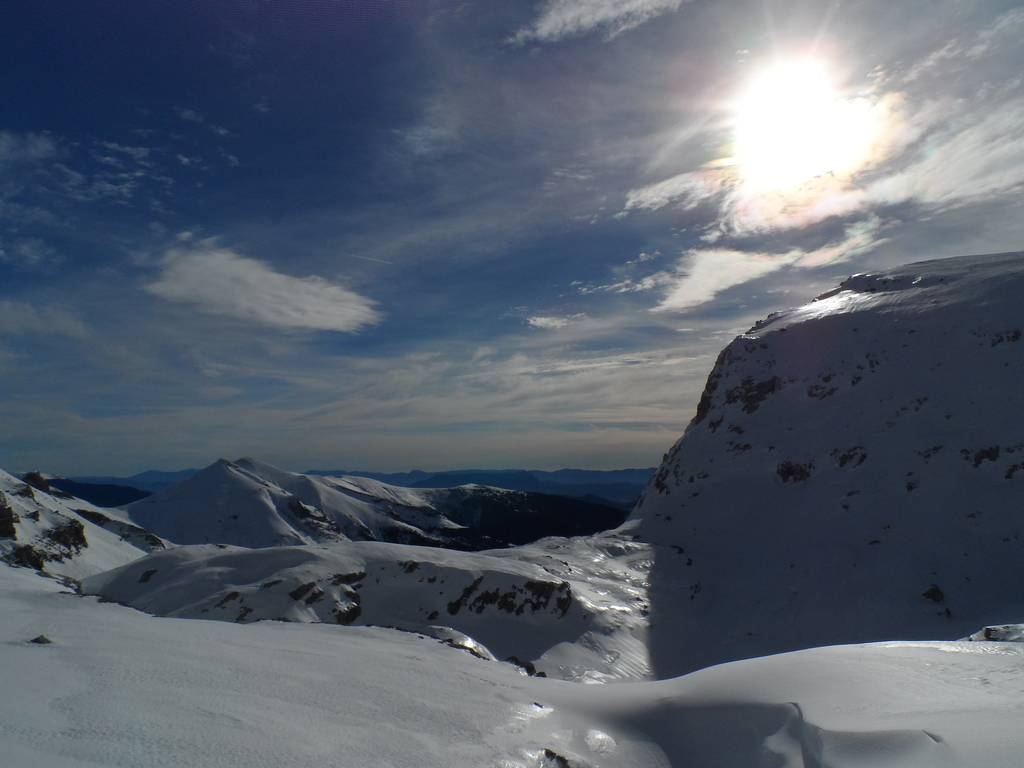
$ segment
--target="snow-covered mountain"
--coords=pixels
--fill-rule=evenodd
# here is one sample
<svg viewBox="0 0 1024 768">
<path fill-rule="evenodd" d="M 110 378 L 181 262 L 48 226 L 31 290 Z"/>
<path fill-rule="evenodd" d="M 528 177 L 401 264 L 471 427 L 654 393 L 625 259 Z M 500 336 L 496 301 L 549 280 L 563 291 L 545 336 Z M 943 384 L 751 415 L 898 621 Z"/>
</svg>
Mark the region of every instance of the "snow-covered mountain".
<svg viewBox="0 0 1024 768">
<path fill-rule="evenodd" d="M 83 590 L 159 615 L 250 623 L 268 618 L 296 622 L 390 626 L 437 635 L 502 659 L 513 657 L 530 670 L 570 679 L 643 679 L 651 674 L 646 650 L 646 581 L 650 563 L 649 546 L 612 535 L 577 538 L 547 538 L 530 545 L 482 552 L 462 551 L 534 540 L 547 533 L 582 532 L 620 522 L 621 512 L 575 500 L 476 486 L 442 489 L 401 489 L 366 478 L 309 476 L 284 471 L 251 458 L 235 462 L 219 461 L 182 482 L 124 508 L 130 519 L 180 545 L 84 581 Z"/>
<path fill-rule="evenodd" d="M 262 547 L 346 541 L 380 541 L 464 549 L 478 549 L 526 543 L 548 535 L 583 535 L 615 527 L 625 515 L 617 510 L 579 500 L 478 486 L 438 489 L 402 489 L 363 477 L 329 477 L 289 472 L 247 457 L 233 462 L 221 460 L 182 481 L 125 507 L 128 514 L 141 526 L 179 544 L 217 543 L 248 547 Z"/>
<path fill-rule="evenodd" d="M 69 494 L 50 488 L 46 479 L 38 473 L 31 473 L 23 480 L 0 470 L 0 560 L 10 566 L 32 569 L 54 578 L 75 580 L 120 566 L 142 557 L 148 552 L 163 549 L 165 542 L 131 522 L 117 510 L 102 510 Z"/>
<path fill-rule="evenodd" d="M 825 644 L 903 638 L 956 638 L 989 623 L 1019 621 L 1024 614 L 1024 583 L 1018 575 L 1024 547 L 1024 253 L 923 262 L 875 274 L 856 275 L 808 305 L 771 316 L 732 342 L 718 357 L 693 420 L 652 479 L 623 529 L 655 545 L 656 561 L 651 574 L 651 649 L 658 673 L 673 674 L 732 659 Z"/>
</svg>

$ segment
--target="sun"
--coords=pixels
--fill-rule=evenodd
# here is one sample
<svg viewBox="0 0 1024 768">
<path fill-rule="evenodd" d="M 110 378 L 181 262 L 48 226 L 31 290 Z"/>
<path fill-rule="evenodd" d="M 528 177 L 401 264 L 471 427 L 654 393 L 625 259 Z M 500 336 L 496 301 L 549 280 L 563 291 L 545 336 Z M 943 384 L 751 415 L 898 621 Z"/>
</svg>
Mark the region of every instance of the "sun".
<svg viewBox="0 0 1024 768">
<path fill-rule="evenodd" d="M 813 178 L 827 174 L 839 175 L 852 173 L 864 163 L 872 135 L 870 109 L 864 100 L 843 98 L 831 81 L 824 64 L 812 59 L 803 59 L 775 66 L 756 78 L 739 101 L 735 131 L 736 151 L 734 162 L 741 167 L 745 180 L 759 189 L 782 189 L 797 186 Z"/>
</svg>

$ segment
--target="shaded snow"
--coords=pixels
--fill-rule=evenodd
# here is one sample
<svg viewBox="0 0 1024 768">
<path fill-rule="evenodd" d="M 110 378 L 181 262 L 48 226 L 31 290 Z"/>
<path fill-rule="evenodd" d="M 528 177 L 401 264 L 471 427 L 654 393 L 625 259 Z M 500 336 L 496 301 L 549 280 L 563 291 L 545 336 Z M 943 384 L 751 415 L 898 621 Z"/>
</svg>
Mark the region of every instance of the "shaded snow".
<svg viewBox="0 0 1024 768">
<path fill-rule="evenodd" d="M 1024 254 L 923 262 L 876 274 L 854 276 L 812 304 L 771 317 L 731 343 L 718 358 L 695 418 L 653 478 L 625 529 L 656 546 L 652 575 L 652 653 L 658 674 L 669 675 L 726 660 L 832 643 L 902 638 L 958 638 L 990 623 L 1018 620 L 1024 611 L 1024 592 L 1012 574 L 1024 555 L 1024 371 Z"/>
</svg>

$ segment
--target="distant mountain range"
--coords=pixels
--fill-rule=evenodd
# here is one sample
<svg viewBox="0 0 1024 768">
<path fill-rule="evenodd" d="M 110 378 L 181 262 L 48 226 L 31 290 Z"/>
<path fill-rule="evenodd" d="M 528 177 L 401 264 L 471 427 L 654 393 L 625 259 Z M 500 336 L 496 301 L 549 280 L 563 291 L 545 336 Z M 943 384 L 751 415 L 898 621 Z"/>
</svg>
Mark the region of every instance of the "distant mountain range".
<svg viewBox="0 0 1024 768">
<path fill-rule="evenodd" d="M 70 480 L 76 482 L 97 485 L 110 485 L 134 488 L 152 493 L 186 479 L 200 470 L 194 468 L 190 468 L 178 471 L 168 472 L 156 470 L 149 470 L 129 477 L 103 476 L 76 476 L 68 478 L 57 478 L 58 481 Z"/>
<path fill-rule="evenodd" d="M 348 476 L 369 478 L 393 486 L 412 488 L 452 488 L 469 484 L 483 485 L 496 488 L 578 498 L 624 510 L 630 509 L 655 471 L 654 467 L 645 469 L 597 470 L 564 469 L 555 471 L 528 470 L 457 470 L 433 473 L 418 470 L 402 473 L 384 473 L 338 470 L 309 470 L 302 474 L 330 477 Z M 101 506 L 120 506 L 138 499 L 137 491 L 154 493 L 184 480 L 197 473 L 197 468 L 172 472 L 152 470 L 128 477 L 102 476 L 79 476 L 51 480 L 54 486 Z"/>
<path fill-rule="evenodd" d="M 234 462 L 221 460 L 182 481 L 126 506 L 125 511 L 141 526 L 180 544 L 216 543 L 252 547 L 325 543 L 339 541 L 381 541 L 474 550 L 525 544 L 546 536 L 589 535 L 615 527 L 625 519 L 625 511 L 579 499 L 477 485 L 432 489 L 399 488 L 368 478 L 348 476 L 339 478 L 289 472 L 248 457 Z"/>
</svg>

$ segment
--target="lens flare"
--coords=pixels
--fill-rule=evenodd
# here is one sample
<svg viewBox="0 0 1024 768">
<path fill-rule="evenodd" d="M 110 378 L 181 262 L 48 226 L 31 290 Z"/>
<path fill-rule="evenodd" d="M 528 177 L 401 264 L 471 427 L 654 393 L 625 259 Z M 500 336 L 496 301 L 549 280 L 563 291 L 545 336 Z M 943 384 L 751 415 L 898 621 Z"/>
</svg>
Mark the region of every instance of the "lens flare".
<svg viewBox="0 0 1024 768">
<path fill-rule="evenodd" d="M 800 185 L 810 179 L 827 174 L 840 175 L 853 173 L 864 163 L 872 137 L 870 108 L 866 101 L 859 99 L 844 99 L 833 86 L 824 67 L 815 60 L 802 60 L 778 66 L 759 77 L 740 101 L 736 127 L 736 163 L 741 166 L 745 181 L 760 189 L 783 189 Z"/>
</svg>

